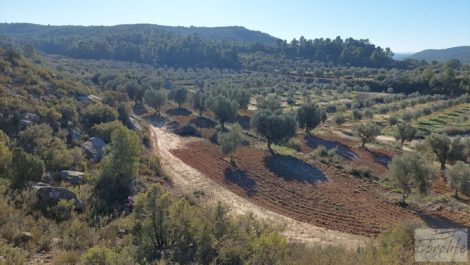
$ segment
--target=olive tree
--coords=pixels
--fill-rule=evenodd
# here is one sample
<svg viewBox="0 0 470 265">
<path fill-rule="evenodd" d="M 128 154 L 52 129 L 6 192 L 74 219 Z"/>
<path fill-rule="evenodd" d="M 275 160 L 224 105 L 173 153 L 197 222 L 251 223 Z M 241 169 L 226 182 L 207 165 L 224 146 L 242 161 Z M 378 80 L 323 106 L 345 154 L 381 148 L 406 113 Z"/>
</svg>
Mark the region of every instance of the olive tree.
<svg viewBox="0 0 470 265">
<path fill-rule="evenodd" d="M 459 191 L 462 191 L 466 182 L 470 181 L 470 168 L 468 165 L 461 161 L 457 161 L 453 167 L 447 172 L 449 186 L 455 190 L 455 196 L 457 196 Z"/>
<path fill-rule="evenodd" d="M 258 97 L 257 102 L 257 108 L 260 109 L 264 109 L 272 111 L 275 111 L 281 109 L 281 102 L 277 96 L 275 95 L 269 95 L 266 97 Z"/>
<path fill-rule="evenodd" d="M 161 108 L 165 105 L 167 98 L 166 93 L 160 90 L 149 89 L 145 91 L 145 101 L 147 104 L 155 109 L 157 114 L 160 115 Z"/>
<path fill-rule="evenodd" d="M 178 104 L 178 108 L 181 108 L 182 104 L 184 104 L 187 100 L 187 96 L 188 92 L 186 88 L 182 87 L 180 87 L 175 89 L 170 92 L 169 97 L 171 99 Z"/>
<path fill-rule="evenodd" d="M 415 137 L 417 133 L 417 129 L 408 123 L 400 123 L 397 127 L 394 133 L 394 138 L 398 141 L 400 141 L 400 148 L 402 148 L 405 141 L 412 141 Z"/>
<path fill-rule="evenodd" d="M 224 124 L 235 119 L 239 106 L 239 105 L 236 100 L 231 100 L 223 96 L 218 96 L 216 97 L 210 98 L 208 104 L 209 109 L 213 112 L 216 118 L 219 122 L 221 125 L 222 132 L 225 129 Z"/>
<path fill-rule="evenodd" d="M 400 156 L 394 156 L 389 165 L 388 177 L 396 180 L 397 185 L 402 191 L 402 204 L 406 205 L 406 200 L 411 193 L 413 189 L 417 189 L 418 193 L 424 194 L 427 192 L 430 186 L 431 182 L 435 175 L 435 171 L 425 158 L 418 153 L 414 152 L 408 152 Z"/>
<path fill-rule="evenodd" d="M 199 90 L 192 96 L 191 100 L 193 108 L 198 111 L 200 117 L 203 113 L 206 109 L 206 97 L 202 91 L 200 90 Z"/>
<path fill-rule="evenodd" d="M 356 126 L 355 126 L 354 130 L 357 136 L 360 137 L 362 145 L 360 146 L 365 147 L 366 142 L 370 142 L 374 140 L 380 133 L 381 130 L 379 126 L 374 123 L 370 122 L 368 123 L 362 123 Z"/>
<path fill-rule="evenodd" d="M 425 142 L 433 153 L 434 153 L 437 159 L 440 163 L 441 170 L 445 170 L 447 161 L 453 162 L 459 160 L 465 160 L 465 147 L 460 138 L 453 140 L 445 134 L 438 134 L 434 133 L 426 138 Z"/>
<path fill-rule="evenodd" d="M 219 144 L 221 148 L 222 153 L 226 156 L 228 155 L 233 165 L 234 163 L 233 154 L 236 152 L 239 147 L 241 143 L 242 137 L 241 129 L 240 125 L 236 124 L 235 124 L 230 131 L 230 132 L 223 133 L 219 133 L 217 139 Z"/>
<path fill-rule="evenodd" d="M 267 143 L 267 147 L 271 154 L 275 154 L 271 147 L 271 144 L 278 144 L 284 142 L 288 140 L 294 136 L 297 130 L 297 124 L 295 119 L 292 114 L 284 113 L 280 110 L 274 111 L 274 112 L 267 110 L 258 110 L 255 114 L 251 121 L 251 126 L 255 129 L 256 133 L 266 138 Z"/>
<path fill-rule="evenodd" d="M 307 133 L 310 134 L 310 131 L 320 124 L 322 121 L 322 115 L 323 113 L 321 109 L 317 106 L 313 104 L 308 104 L 301 106 L 297 111 L 297 118 L 299 125 L 300 128 L 305 128 Z"/>
</svg>

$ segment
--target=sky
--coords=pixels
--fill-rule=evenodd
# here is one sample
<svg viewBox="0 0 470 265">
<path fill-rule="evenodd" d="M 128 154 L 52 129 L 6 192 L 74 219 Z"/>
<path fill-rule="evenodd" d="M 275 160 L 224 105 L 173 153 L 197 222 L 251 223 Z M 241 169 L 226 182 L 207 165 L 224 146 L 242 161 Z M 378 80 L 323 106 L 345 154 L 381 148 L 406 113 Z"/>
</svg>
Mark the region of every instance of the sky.
<svg viewBox="0 0 470 265">
<path fill-rule="evenodd" d="M 337 36 L 368 39 L 373 43 L 382 47 L 389 47 L 395 52 L 414 52 L 430 48 L 439 49 L 457 46 L 470 45 L 470 0 L 293 0 L 134 0 L 130 1 L 112 0 L 0 0 L 0 22 L 24 22 L 55 25 L 107 25 L 145 23 L 176 26 L 243 26 L 249 29 L 262 31 L 279 38 L 289 40 L 303 36 L 307 38 L 333 38 Z"/>
</svg>

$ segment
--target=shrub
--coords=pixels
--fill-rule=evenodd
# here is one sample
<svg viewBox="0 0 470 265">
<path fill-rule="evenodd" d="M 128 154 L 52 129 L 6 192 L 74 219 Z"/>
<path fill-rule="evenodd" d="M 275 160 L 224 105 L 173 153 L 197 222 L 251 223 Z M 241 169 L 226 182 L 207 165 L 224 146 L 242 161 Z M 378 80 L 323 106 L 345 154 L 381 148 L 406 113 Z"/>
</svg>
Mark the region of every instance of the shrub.
<svg viewBox="0 0 470 265">
<path fill-rule="evenodd" d="M 44 163 L 38 158 L 25 152 L 22 148 L 16 148 L 13 152 L 12 167 L 11 184 L 13 188 L 21 188 L 29 181 L 39 181 L 44 173 L 45 169 Z"/>
<path fill-rule="evenodd" d="M 54 255 L 52 262 L 53 265 L 73 264 L 78 264 L 80 260 L 80 255 L 78 251 L 60 251 Z"/>
<path fill-rule="evenodd" d="M 119 128 L 124 126 L 120 121 L 116 120 L 115 121 L 97 124 L 96 124 L 91 128 L 90 133 L 93 136 L 97 136 L 107 143 L 111 142 L 111 136 L 114 131 Z"/>
<path fill-rule="evenodd" d="M 104 247 L 100 247 L 96 246 L 98 247 L 93 247 L 89 249 L 83 254 L 82 255 L 80 259 L 82 264 L 85 265 L 113 265 L 117 263 L 118 261 L 118 257 L 116 253 L 112 250 L 108 248 Z"/>
<path fill-rule="evenodd" d="M 361 120 L 362 118 L 362 113 L 358 110 L 354 109 L 356 110 L 353 110 L 352 115 L 352 119 L 355 120 Z"/>
<path fill-rule="evenodd" d="M 241 128 L 237 123 L 232 129 L 230 132 L 224 133 L 220 133 L 218 136 L 218 141 L 220 145 L 222 153 L 229 156 L 231 161 L 233 162 L 233 154 L 236 152 L 240 145 L 242 140 L 241 129 Z"/>
<path fill-rule="evenodd" d="M 335 118 L 335 123 L 338 125 L 340 125 L 346 122 L 346 118 L 342 115 L 338 114 L 340 115 L 336 115 Z"/>
<path fill-rule="evenodd" d="M 291 139 L 287 142 L 285 146 L 293 149 L 297 151 L 298 152 L 300 152 L 302 148 L 301 147 L 301 143 L 298 139 L 294 138 Z"/>
<path fill-rule="evenodd" d="M 96 104 L 89 105 L 83 110 L 82 115 L 82 121 L 85 126 L 85 127 L 90 128 L 94 125 L 96 124 L 114 121 L 118 118 L 118 114 L 116 110 L 113 109 L 113 108 L 103 104 L 99 103 L 94 103 Z"/>
</svg>

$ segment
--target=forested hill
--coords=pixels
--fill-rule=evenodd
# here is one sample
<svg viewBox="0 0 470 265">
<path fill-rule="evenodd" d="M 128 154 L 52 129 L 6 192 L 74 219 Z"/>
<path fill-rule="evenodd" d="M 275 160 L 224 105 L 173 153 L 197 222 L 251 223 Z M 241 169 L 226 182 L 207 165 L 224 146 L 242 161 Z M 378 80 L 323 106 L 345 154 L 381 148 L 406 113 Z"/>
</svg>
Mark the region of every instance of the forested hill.
<svg viewBox="0 0 470 265">
<path fill-rule="evenodd" d="M 0 25 L 0 35 L 9 38 L 21 44 L 29 44 L 44 52 L 49 53 L 84 59 L 109 59 L 145 63 L 160 66 L 183 67 L 203 67 L 240 68 L 239 57 L 239 52 L 250 53 L 260 52 L 272 56 L 278 56 L 345 65 L 376 67 L 384 67 L 395 66 L 399 64 L 391 58 L 393 54 L 388 48 L 383 49 L 374 45 L 367 40 L 343 39 L 339 37 L 332 39 L 307 39 L 303 37 L 287 42 L 273 37 L 264 33 L 248 30 L 242 27 L 220 27 L 216 28 L 194 27 L 175 27 L 146 24 L 140 24 L 109 26 L 49 26 L 21 23 L 8 24 L 4 23 Z"/>
<path fill-rule="evenodd" d="M 405 58 L 407 59 L 424 60 L 429 62 L 433 61 L 444 62 L 453 59 L 459 60 L 462 63 L 466 64 L 470 64 L 470 46 L 462 46 L 458 47 L 454 47 L 446 49 L 430 49 L 419 52 Z"/>
<path fill-rule="evenodd" d="M 266 33 L 261 32 L 247 29 L 243 27 L 238 26 L 218 27 L 195 27 L 193 26 L 189 27 L 175 26 L 177 27 L 170 26 L 151 25 L 151 26 L 164 30 L 178 34 L 185 35 L 191 35 L 196 34 L 202 37 L 210 40 L 225 41 L 256 43 L 269 44 L 275 44 L 279 39 L 272 36 Z"/>
</svg>

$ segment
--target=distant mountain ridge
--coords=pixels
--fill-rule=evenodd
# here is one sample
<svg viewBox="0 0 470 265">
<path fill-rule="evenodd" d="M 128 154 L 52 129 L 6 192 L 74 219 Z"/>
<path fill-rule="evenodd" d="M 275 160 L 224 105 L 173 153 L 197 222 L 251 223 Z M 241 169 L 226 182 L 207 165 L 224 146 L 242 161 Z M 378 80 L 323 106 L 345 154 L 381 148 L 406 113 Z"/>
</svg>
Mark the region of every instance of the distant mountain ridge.
<svg viewBox="0 0 470 265">
<path fill-rule="evenodd" d="M 444 49 L 427 49 L 409 56 L 408 56 L 403 59 L 407 59 L 424 60 L 430 62 L 434 60 L 440 62 L 444 62 L 452 59 L 456 59 L 465 64 L 470 64 L 470 46 L 458 46 L 460 47 L 455 47 Z"/>
<path fill-rule="evenodd" d="M 0 23 L 0 34 L 21 36 L 26 37 L 29 35 L 45 35 L 53 33 L 65 36 L 80 31 L 89 33 L 89 29 L 94 29 L 98 32 L 103 32 L 128 30 L 135 31 L 145 30 L 163 32 L 167 32 L 178 35 L 185 36 L 197 35 L 202 38 L 214 41 L 226 41 L 271 44 L 275 44 L 279 39 L 261 31 L 250 30 L 244 27 L 240 26 L 212 27 L 198 27 L 192 26 L 188 27 L 178 26 L 168 26 L 153 24 L 123 24 L 112 26 L 58 26 L 42 25 L 27 23 Z"/>
</svg>

